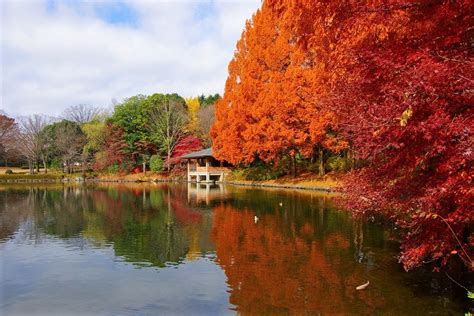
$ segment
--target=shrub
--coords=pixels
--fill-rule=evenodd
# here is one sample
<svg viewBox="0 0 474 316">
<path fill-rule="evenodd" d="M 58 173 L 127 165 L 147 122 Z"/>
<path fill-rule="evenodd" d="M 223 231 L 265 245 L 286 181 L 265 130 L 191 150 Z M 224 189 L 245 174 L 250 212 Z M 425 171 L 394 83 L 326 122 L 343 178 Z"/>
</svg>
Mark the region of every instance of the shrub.
<svg viewBox="0 0 474 316">
<path fill-rule="evenodd" d="M 152 155 L 150 159 L 150 170 L 154 172 L 159 172 L 163 171 L 164 165 L 164 163 L 162 159 L 159 155 Z"/>
<path fill-rule="evenodd" d="M 237 168 L 235 169 L 233 169 L 230 174 L 225 178 L 228 180 L 234 181 L 233 180 L 237 181 L 241 180 L 245 180 L 245 169 Z"/>
<path fill-rule="evenodd" d="M 228 179 L 231 180 L 261 181 L 271 180 L 279 178 L 285 174 L 283 167 L 276 167 L 272 165 L 267 165 L 261 162 L 255 162 L 250 166 L 233 170 Z"/>
<path fill-rule="evenodd" d="M 113 164 L 107 167 L 107 169 L 106 169 L 108 173 L 110 173 L 114 174 L 118 173 L 119 169 L 119 165 L 116 163 Z"/>
<path fill-rule="evenodd" d="M 121 163 L 119 167 L 120 171 L 127 173 L 131 172 L 134 166 L 134 162 L 128 159 L 124 159 Z"/>
<path fill-rule="evenodd" d="M 331 171 L 347 171 L 350 167 L 350 166 L 346 158 L 339 156 L 332 156 L 327 159 L 327 165 Z"/>
<path fill-rule="evenodd" d="M 5 172 L 5 174 L 14 174 L 14 173 L 11 169 L 7 169 Z"/>
<path fill-rule="evenodd" d="M 276 179 L 284 174 L 284 173 L 277 169 L 276 170 L 272 167 L 256 166 L 255 167 L 251 167 L 247 168 L 246 173 L 246 180 L 255 181 L 264 181 L 269 180 Z"/>
<path fill-rule="evenodd" d="M 51 160 L 50 165 L 50 169 L 54 169 L 59 170 L 62 168 L 62 161 L 60 159 L 56 158 L 55 158 Z"/>
</svg>

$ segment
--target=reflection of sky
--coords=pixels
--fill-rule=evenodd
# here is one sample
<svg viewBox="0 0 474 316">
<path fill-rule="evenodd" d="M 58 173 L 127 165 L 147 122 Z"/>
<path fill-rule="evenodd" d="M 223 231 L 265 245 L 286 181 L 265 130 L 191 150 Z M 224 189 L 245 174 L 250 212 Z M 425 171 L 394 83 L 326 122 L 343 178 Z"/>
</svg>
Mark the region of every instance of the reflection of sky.
<svg viewBox="0 0 474 316">
<path fill-rule="evenodd" d="M 223 314 L 230 311 L 225 274 L 211 259 L 206 257 L 193 261 L 188 261 L 184 264 L 161 269 L 151 268 L 138 268 L 134 265 L 117 260 L 111 247 L 103 249 L 85 247 L 81 249 L 69 245 L 60 240 L 45 238 L 42 243 L 37 245 L 18 243 L 13 239 L 4 244 L 0 258 L 1 274 L 0 295 L 1 299 L 0 314 L 61 314 L 65 315 L 80 314 L 156 314 L 159 310 L 161 314 Z"/>
</svg>

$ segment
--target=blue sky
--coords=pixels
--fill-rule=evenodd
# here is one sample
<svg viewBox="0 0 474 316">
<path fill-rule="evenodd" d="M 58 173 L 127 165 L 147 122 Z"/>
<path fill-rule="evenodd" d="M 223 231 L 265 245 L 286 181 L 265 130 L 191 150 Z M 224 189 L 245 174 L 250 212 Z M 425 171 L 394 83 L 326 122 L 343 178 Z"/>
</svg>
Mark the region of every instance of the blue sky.
<svg viewBox="0 0 474 316">
<path fill-rule="evenodd" d="M 108 0 L 87 1 L 71 0 L 3 0 L 1 4 L 1 75 L 2 85 L 0 109 L 16 116 L 40 113 L 57 116 L 68 106 L 81 103 L 110 108 L 113 100 L 121 100 L 127 96 L 160 92 L 177 92 L 184 96 L 191 96 L 201 94 L 222 93 L 227 73 L 227 67 L 246 21 L 260 7 L 260 0 L 220 1 L 163 1 L 141 0 L 132 1 Z"/>
<path fill-rule="evenodd" d="M 138 27 L 139 25 L 140 17 L 137 11 L 125 1 L 97 1 L 93 2 L 89 1 L 71 0 L 48 0 L 45 4 L 48 12 L 53 15 L 59 6 L 65 5 L 74 10 L 79 15 L 86 15 L 88 12 L 84 10 L 86 6 L 83 4 L 93 3 L 93 11 L 95 16 L 107 23 L 121 25 L 126 25 L 132 27 Z"/>
</svg>

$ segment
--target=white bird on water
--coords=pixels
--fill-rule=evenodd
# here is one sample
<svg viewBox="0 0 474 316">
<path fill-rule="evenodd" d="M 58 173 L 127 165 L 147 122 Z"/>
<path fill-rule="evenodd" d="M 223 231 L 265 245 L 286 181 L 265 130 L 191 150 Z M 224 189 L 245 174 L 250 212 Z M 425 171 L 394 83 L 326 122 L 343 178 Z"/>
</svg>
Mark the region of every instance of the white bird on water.
<svg viewBox="0 0 474 316">
<path fill-rule="evenodd" d="M 356 287 L 356 290 L 363 290 L 367 288 L 369 286 L 370 282 L 371 281 L 367 281 L 367 282 L 363 284 Z"/>
<path fill-rule="evenodd" d="M 257 216 L 254 216 L 254 223 L 257 223 L 259 219 Z"/>
<path fill-rule="evenodd" d="M 283 205 L 282 201 L 281 203 L 280 201 L 279 206 L 282 207 Z"/>
</svg>

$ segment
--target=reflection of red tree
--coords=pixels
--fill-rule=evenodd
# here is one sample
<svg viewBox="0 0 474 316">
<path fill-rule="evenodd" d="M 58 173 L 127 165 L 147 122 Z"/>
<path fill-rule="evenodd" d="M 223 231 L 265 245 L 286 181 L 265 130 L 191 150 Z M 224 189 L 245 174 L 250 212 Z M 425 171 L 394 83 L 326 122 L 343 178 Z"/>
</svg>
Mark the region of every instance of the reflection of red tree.
<svg viewBox="0 0 474 316">
<path fill-rule="evenodd" d="M 191 209 L 187 205 L 183 203 L 178 199 L 170 199 L 170 203 L 175 215 L 177 220 L 181 223 L 185 225 L 187 225 L 200 222 L 202 218 L 202 214 L 201 213 Z"/>
<path fill-rule="evenodd" d="M 136 187 L 132 187 L 128 189 L 137 197 L 142 196 L 143 194 L 144 188 Z"/>
<path fill-rule="evenodd" d="M 110 196 L 107 191 L 103 190 L 93 190 L 91 194 L 92 194 L 96 209 L 105 215 L 104 219 L 107 224 L 103 226 L 104 228 L 104 233 L 108 238 L 123 231 L 123 211 L 124 207 L 123 203 L 121 199 L 115 199 Z"/>
<path fill-rule="evenodd" d="M 187 191 L 185 188 L 177 186 L 170 186 L 166 185 L 162 188 L 168 192 L 165 195 L 165 203 L 169 203 L 174 215 L 178 221 L 182 224 L 187 225 L 197 223 L 202 220 L 202 214 L 194 209 L 190 208 L 186 202 L 187 200 Z"/>
<path fill-rule="evenodd" d="M 347 261 L 350 243 L 347 237 L 338 232 L 330 234 L 324 243 L 306 238 L 313 230 L 310 224 L 306 224 L 299 228 L 293 226 L 290 234 L 282 234 L 282 228 L 286 226 L 284 217 L 280 213 L 263 215 L 255 225 L 253 212 L 235 210 L 230 206 L 221 206 L 214 209 L 214 218 L 212 236 L 216 246 L 218 264 L 222 266 L 227 276 L 231 291 L 230 302 L 237 306 L 238 311 L 247 314 L 272 314 L 281 312 L 299 314 L 307 312 L 318 312 L 336 314 L 356 312 L 358 304 L 363 304 L 365 312 L 373 309 L 369 308 L 384 301 L 377 293 L 359 293 L 358 298 L 363 297 L 363 301 L 357 301 L 354 288 L 361 280 L 361 267 Z"/>
</svg>

